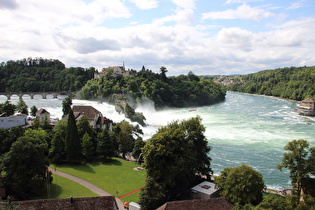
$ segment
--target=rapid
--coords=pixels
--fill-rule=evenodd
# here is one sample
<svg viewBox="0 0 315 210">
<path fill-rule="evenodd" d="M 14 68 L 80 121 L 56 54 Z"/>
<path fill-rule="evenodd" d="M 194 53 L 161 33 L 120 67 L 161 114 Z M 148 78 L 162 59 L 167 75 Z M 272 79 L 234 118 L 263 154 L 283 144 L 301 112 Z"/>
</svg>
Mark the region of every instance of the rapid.
<svg viewBox="0 0 315 210">
<path fill-rule="evenodd" d="M 199 107 L 181 108 L 170 108 L 156 111 L 152 103 L 140 104 L 136 110 L 143 113 L 149 126 L 143 128 L 144 133 L 143 137 L 146 141 L 155 133 L 159 127 L 164 126 L 173 121 L 187 119 L 198 115 L 203 119 L 202 122 L 206 129 L 205 134 L 212 149 L 208 155 L 212 158 L 211 167 L 216 176 L 226 167 L 235 167 L 245 163 L 261 173 L 268 188 L 278 190 L 291 188 L 288 170 L 279 171 L 276 166 L 281 163 L 282 158 L 285 151 L 283 148 L 289 142 L 295 139 L 303 139 L 308 141 L 311 147 L 315 145 L 315 118 L 303 116 L 301 116 L 294 110 L 297 106 L 297 102 L 266 96 L 251 95 L 247 94 L 228 92 L 225 101 L 212 105 Z M 33 100 L 26 96 L 22 97 L 30 109 L 34 105 L 38 108 L 44 108 L 51 114 L 51 118 L 61 118 L 62 114 L 62 101 L 65 96 L 58 96 L 58 99 L 49 98 L 44 100 L 39 96 L 35 96 Z M 90 105 L 101 111 L 104 116 L 111 119 L 115 122 L 119 122 L 127 118 L 116 112 L 114 106 L 105 102 L 97 101 L 80 100 L 74 99 L 72 105 Z M 16 104 L 19 100 L 16 95 L 11 98 L 11 103 Z M 0 96 L 0 103 L 5 103 L 6 97 Z"/>
</svg>

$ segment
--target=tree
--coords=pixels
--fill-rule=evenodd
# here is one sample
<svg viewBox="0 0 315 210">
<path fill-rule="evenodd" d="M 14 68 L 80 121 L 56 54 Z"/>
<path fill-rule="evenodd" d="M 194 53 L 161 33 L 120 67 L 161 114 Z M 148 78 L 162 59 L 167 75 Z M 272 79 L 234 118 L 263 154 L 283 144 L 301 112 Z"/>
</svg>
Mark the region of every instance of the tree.
<svg viewBox="0 0 315 210">
<path fill-rule="evenodd" d="M 65 139 L 59 132 L 55 132 L 52 140 L 50 149 L 49 150 L 49 157 L 52 163 L 58 164 L 63 163 L 66 161 L 65 143 Z"/>
<path fill-rule="evenodd" d="M 221 173 L 215 180 L 217 187 L 221 190 L 221 194 L 232 203 L 241 205 L 250 204 L 256 205 L 262 201 L 262 191 L 265 187 L 263 179 L 261 174 L 253 169 L 252 167 L 246 165 L 242 165 L 234 168 L 225 168 Z"/>
<path fill-rule="evenodd" d="M 82 156 L 81 149 L 81 142 L 79 137 L 78 130 L 76 124 L 76 123 L 72 109 L 70 109 L 68 116 L 67 131 L 66 135 L 65 148 L 67 158 L 67 162 L 72 163 L 80 163 L 81 159 L 81 154 Z"/>
<path fill-rule="evenodd" d="M 97 146 L 96 151 L 97 155 L 100 160 L 105 162 L 112 158 L 115 154 L 115 138 L 113 133 L 107 129 L 103 129 L 101 133 L 98 134 L 97 139 Z"/>
<path fill-rule="evenodd" d="M 167 81 L 166 73 L 168 72 L 167 68 L 163 66 L 161 67 L 160 68 L 161 76 L 161 80 L 165 82 Z"/>
<path fill-rule="evenodd" d="M 62 106 L 63 116 L 65 116 L 70 112 L 72 103 L 72 97 L 70 96 L 66 97 L 62 102 Z"/>
<path fill-rule="evenodd" d="M 207 139 L 204 134 L 205 132 L 205 128 L 202 124 L 202 120 L 200 116 L 197 116 L 197 117 L 190 118 L 192 119 L 186 121 L 182 121 L 179 125 L 181 129 L 185 131 L 185 138 L 188 143 L 189 148 L 190 152 L 190 158 L 192 159 L 194 170 L 197 174 L 204 176 L 207 176 L 210 181 L 210 177 L 213 173 L 210 167 L 211 159 L 208 154 L 211 150 L 211 148 L 212 147 L 208 146 L 208 142 Z"/>
<path fill-rule="evenodd" d="M 95 152 L 94 147 L 92 140 L 92 139 L 88 133 L 87 132 L 83 135 L 82 140 L 81 146 L 82 148 L 82 154 L 85 158 L 85 159 L 89 161 L 90 160 L 93 158 Z"/>
<path fill-rule="evenodd" d="M 33 195 L 37 193 L 38 189 L 42 189 L 45 183 L 46 177 L 47 168 L 49 164 L 47 156 L 45 155 L 47 152 L 47 144 L 41 140 L 30 136 L 23 136 L 19 137 L 17 141 L 13 143 L 10 151 L 4 155 L 2 162 L 2 169 L 5 173 L 4 183 L 8 190 L 9 195 L 11 193 L 23 199 L 29 198 L 32 194 Z"/>
<path fill-rule="evenodd" d="M 28 108 L 26 104 L 22 98 L 20 98 L 18 103 L 16 107 L 17 111 L 23 114 L 24 114 L 28 115 Z"/>
<path fill-rule="evenodd" d="M 7 113 L 5 114 L 9 116 L 14 114 L 16 109 L 16 106 L 9 101 L 7 101 L 3 104 L 0 104 L 0 113 Z"/>
<path fill-rule="evenodd" d="M 290 176 L 293 189 L 293 194 L 300 197 L 302 184 L 302 179 L 309 178 L 310 174 L 315 172 L 315 147 L 309 148 L 309 143 L 305 140 L 292 140 L 283 148 L 289 152 L 285 153 L 280 164 L 276 167 L 280 170 L 286 168 L 290 170 Z M 299 201 L 297 198 L 297 205 Z"/>
<path fill-rule="evenodd" d="M 202 159 L 210 151 L 210 147 L 206 144 L 199 144 L 207 139 L 203 136 L 204 128 L 201 124 L 200 126 L 201 119 L 198 117 L 189 120 L 180 122 L 176 121 L 169 124 L 165 127 L 159 129 L 146 143 L 143 149 L 144 165 L 147 171 L 146 184 L 140 195 L 140 204 L 149 209 L 156 208 L 164 203 L 167 199 L 179 199 L 179 197 L 187 196 L 190 192 L 190 188 L 196 178 L 196 174 L 210 176 L 210 174 L 203 174 L 211 171 L 210 167 L 210 158 L 207 159 L 209 162 L 202 160 L 202 164 L 199 163 L 198 155 Z M 160 201 L 146 194 L 146 192 L 154 191 L 158 190 Z M 190 130 L 189 126 L 196 128 L 201 127 L 193 134 L 189 135 Z M 195 151 L 197 148 L 200 152 Z"/>
<path fill-rule="evenodd" d="M 134 146 L 134 144 L 135 140 L 133 136 L 134 126 L 128 122 L 127 121 L 123 121 L 119 123 L 117 123 L 116 128 L 116 132 L 117 138 L 119 145 L 119 150 L 122 154 L 122 155 L 124 159 L 127 152 L 131 152 Z"/>
<path fill-rule="evenodd" d="M 145 143 L 141 137 L 138 137 L 135 141 L 134 147 L 132 151 L 132 154 L 135 159 L 138 159 L 140 155 L 142 152 L 143 146 L 144 148 Z"/>
<path fill-rule="evenodd" d="M 259 210 L 262 209 L 283 210 L 288 210 L 293 209 L 290 204 L 288 200 L 285 198 L 278 195 L 272 194 L 268 194 L 259 205 L 257 205 L 255 209 Z"/>
<path fill-rule="evenodd" d="M 36 117 L 36 114 L 38 110 L 36 106 L 32 106 L 30 110 L 31 112 L 31 116 Z"/>
</svg>

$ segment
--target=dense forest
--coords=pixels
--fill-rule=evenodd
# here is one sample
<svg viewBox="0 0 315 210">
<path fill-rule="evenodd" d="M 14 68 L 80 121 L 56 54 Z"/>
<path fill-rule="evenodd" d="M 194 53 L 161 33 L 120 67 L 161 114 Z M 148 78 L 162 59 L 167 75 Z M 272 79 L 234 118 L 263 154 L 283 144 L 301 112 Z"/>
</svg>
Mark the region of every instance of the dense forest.
<svg viewBox="0 0 315 210">
<path fill-rule="evenodd" d="M 144 68 L 134 76 L 129 76 L 115 75 L 110 71 L 100 78 L 95 79 L 88 81 L 78 94 L 79 97 L 83 99 L 92 99 L 103 98 L 111 100 L 109 101 L 115 103 L 118 97 L 124 100 L 140 102 L 146 99 L 153 100 L 156 107 L 163 107 L 167 106 L 172 107 L 181 107 L 199 105 L 197 106 L 210 104 L 224 100 L 226 92 L 223 86 L 214 82 L 211 80 L 202 80 L 191 72 L 187 75 L 181 75 L 174 77 L 166 77 L 167 68 L 161 67 L 159 74 Z"/>
<path fill-rule="evenodd" d="M 315 66 L 311 67 L 290 67 L 282 68 L 271 70 L 266 70 L 251 74 L 239 76 L 229 77 L 228 79 L 230 84 L 225 87 L 229 90 L 256 94 L 270 95 L 288 99 L 297 100 L 302 100 L 308 97 L 315 97 Z"/>
<path fill-rule="evenodd" d="M 38 58 L 25 58 L 20 60 L 14 61 L 10 60 L 10 61 L 0 63 L 0 92 L 28 92 L 51 91 L 76 91 L 80 89 L 86 82 L 94 77 L 95 68 L 86 69 L 79 67 L 75 67 L 65 68 L 64 64 L 58 60 Z"/>
</svg>

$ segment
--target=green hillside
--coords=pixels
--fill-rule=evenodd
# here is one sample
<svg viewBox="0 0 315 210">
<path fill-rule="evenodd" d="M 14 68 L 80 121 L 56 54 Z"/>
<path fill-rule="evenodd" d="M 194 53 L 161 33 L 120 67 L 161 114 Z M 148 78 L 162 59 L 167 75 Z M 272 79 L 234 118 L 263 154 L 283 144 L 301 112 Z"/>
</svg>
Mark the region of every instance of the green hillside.
<svg viewBox="0 0 315 210">
<path fill-rule="evenodd" d="M 287 99 L 298 100 L 302 100 L 308 97 L 315 97 L 315 66 L 310 67 L 290 67 L 282 68 L 271 70 L 266 70 L 246 75 L 230 77 L 227 79 L 231 82 L 226 86 L 227 90 L 236 91 L 247 93 L 267 95 L 275 96 Z"/>
</svg>

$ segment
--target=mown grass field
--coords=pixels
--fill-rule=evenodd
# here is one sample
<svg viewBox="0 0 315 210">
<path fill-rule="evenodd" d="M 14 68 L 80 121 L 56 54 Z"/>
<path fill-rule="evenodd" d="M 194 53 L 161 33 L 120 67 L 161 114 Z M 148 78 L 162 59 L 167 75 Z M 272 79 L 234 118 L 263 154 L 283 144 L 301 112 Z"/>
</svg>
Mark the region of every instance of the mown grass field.
<svg viewBox="0 0 315 210">
<path fill-rule="evenodd" d="M 118 158 L 113 158 L 112 162 L 104 163 L 89 163 L 81 165 L 51 165 L 50 167 L 72 175 L 74 175 L 92 183 L 97 186 L 98 186 L 116 197 L 120 197 L 144 186 L 145 182 L 145 171 L 137 171 L 133 169 L 138 166 L 133 162 L 126 161 Z M 131 202 L 139 202 L 139 191 L 132 194 L 121 199 L 121 200 Z"/>
<path fill-rule="evenodd" d="M 53 181 L 51 185 L 50 186 L 50 192 L 47 191 L 47 188 L 43 191 L 41 196 L 33 198 L 35 199 L 39 199 L 58 198 L 70 198 L 70 196 L 77 197 L 91 197 L 98 196 L 98 195 L 84 187 L 78 184 L 77 183 L 63 177 L 53 174 Z"/>
</svg>

